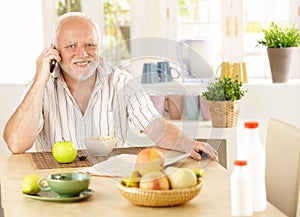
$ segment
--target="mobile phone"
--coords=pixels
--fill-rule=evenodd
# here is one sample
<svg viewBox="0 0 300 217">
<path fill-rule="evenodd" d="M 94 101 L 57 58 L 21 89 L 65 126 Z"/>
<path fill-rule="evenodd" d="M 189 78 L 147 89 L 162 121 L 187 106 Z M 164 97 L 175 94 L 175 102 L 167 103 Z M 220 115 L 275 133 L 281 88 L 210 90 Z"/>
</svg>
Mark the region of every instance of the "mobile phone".
<svg viewBox="0 0 300 217">
<path fill-rule="evenodd" d="M 52 59 L 50 63 L 50 73 L 52 73 L 54 71 L 56 64 L 57 63 L 55 59 Z"/>
</svg>

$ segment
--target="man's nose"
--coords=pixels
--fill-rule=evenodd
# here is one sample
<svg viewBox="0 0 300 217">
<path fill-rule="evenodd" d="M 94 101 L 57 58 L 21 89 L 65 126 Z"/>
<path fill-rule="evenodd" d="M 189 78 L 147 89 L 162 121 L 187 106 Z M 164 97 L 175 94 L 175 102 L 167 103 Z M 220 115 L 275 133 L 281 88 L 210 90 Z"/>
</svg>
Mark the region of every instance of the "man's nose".
<svg viewBox="0 0 300 217">
<path fill-rule="evenodd" d="M 87 52 L 86 52 L 85 48 L 80 46 L 81 47 L 77 47 L 76 50 L 76 56 L 80 57 L 84 57 L 88 56 Z"/>
</svg>

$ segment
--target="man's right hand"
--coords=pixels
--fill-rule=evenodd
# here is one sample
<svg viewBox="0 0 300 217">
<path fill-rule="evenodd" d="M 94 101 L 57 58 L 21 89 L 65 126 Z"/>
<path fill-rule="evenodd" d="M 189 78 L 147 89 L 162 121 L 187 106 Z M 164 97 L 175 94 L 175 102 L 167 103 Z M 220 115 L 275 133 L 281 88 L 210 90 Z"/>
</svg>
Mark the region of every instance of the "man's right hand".
<svg viewBox="0 0 300 217">
<path fill-rule="evenodd" d="M 60 54 L 58 50 L 54 48 L 54 47 L 53 43 L 50 47 L 45 48 L 42 52 L 38 57 L 36 61 L 36 75 L 35 80 L 40 80 L 46 83 L 48 81 L 50 74 L 50 68 L 51 60 L 55 60 L 58 62 L 62 61 L 61 60 Z"/>
</svg>

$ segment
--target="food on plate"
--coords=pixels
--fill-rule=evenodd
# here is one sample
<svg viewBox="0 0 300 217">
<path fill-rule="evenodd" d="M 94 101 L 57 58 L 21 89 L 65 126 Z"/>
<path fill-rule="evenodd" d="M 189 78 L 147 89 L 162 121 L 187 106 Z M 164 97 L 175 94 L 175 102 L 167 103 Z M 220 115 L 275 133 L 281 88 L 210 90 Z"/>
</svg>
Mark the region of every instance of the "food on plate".
<svg viewBox="0 0 300 217">
<path fill-rule="evenodd" d="M 39 186 L 38 185 L 38 181 L 39 181 L 41 177 L 39 175 L 35 174 L 28 174 L 22 179 L 21 188 L 22 186 L 22 191 L 27 194 L 37 194 L 40 190 Z"/>
<path fill-rule="evenodd" d="M 55 160 L 59 163 L 70 163 L 74 161 L 77 155 L 77 151 L 76 147 L 74 143 L 70 141 L 57 141 L 53 146 L 52 150 L 52 154 Z"/>
<path fill-rule="evenodd" d="M 192 169 L 187 168 L 183 168 L 167 167 L 165 171 L 169 180 L 170 184 L 172 189 L 177 189 L 188 188 L 196 185 L 197 183 L 197 177 L 195 173 Z"/>
<path fill-rule="evenodd" d="M 153 148 L 147 148 L 140 151 L 137 156 L 136 163 L 136 169 L 142 176 L 147 173 L 153 171 L 158 171 L 163 172 L 164 168 L 164 156 L 161 151 L 158 150 Z"/>
<path fill-rule="evenodd" d="M 169 183 L 169 181 L 167 177 L 163 172 L 157 171 L 152 171 L 143 175 L 140 181 L 139 186 L 141 189 L 152 190 L 168 190 L 170 186 Z"/>
</svg>

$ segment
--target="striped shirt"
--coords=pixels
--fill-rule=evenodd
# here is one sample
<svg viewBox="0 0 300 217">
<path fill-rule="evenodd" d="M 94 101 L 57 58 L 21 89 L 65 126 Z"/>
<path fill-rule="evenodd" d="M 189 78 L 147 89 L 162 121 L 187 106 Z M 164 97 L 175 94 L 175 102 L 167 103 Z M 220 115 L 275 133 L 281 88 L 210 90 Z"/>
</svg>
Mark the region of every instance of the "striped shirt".
<svg viewBox="0 0 300 217">
<path fill-rule="evenodd" d="M 115 136 L 117 143 L 116 147 L 123 147 L 129 123 L 142 130 L 145 128 L 155 119 L 160 116 L 149 97 L 144 92 L 140 85 L 134 80 L 130 74 L 117 68 L 111 70 L 107 73 L 99 67 L 97 70 L 97 77 L 94 90 L 91 96 L 85 113 L 83 114 L 70 92 L 59 70 L 55 71 L 54 75 L 50 76 L 44 94 L 42 113 L 39 128 L 39 133 L 36 143 L 40 151 L 51 151 L 53 144 L 57 141 L 71 141 L 76 145 L 78 149 L 85 149 L 84 138 L 94 136 Z"/>
</svg>

